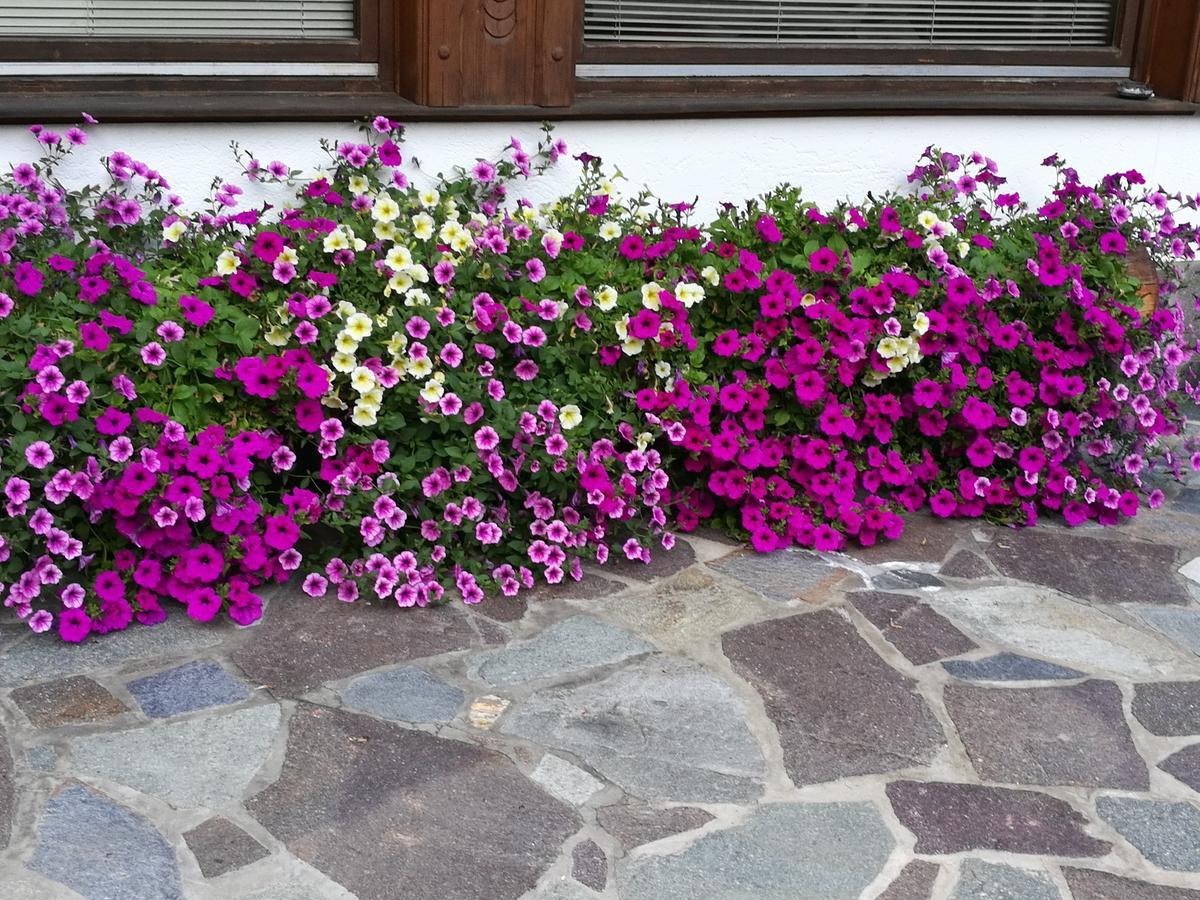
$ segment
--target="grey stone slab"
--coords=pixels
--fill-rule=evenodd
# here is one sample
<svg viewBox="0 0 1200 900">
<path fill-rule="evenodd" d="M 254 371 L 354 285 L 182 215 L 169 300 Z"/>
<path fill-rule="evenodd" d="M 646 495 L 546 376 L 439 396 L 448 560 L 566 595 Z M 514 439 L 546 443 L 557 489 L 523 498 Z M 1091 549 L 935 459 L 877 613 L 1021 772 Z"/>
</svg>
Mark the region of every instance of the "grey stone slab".
<svg viewBox="0 0 1200 900">
<path fill-rule="evenodd" d="M 7 847 L 10 839 L 16 800 L 14 781 L 14 762 L 4 734 L 0 730 L 0 851 Z"/>
<path fill-rule="evenodd" d="M 759 593 L 771 600 L 784 601 L 803 598 L 806 594 L 839 574 L 840 570 L 832 566 L 814 553 L 797 549 L 788 549 L 766 554 L 760 554 L 749 551 L 731 554 L 709 563 L 708 566 L 738 581 L 746 587 Z"/>
<path fill-rule="evenodd" d="M 1137 751 L 1124 718 L 1121 691 L 1113 682 L 1091 680 L 1076 685 L 1032 688 L 994 688 L 949 683 L 944 689 L 944 702 L 972 764 L 983 780 L 1011 784 L 1104 787 L 1132 790 L 1148 790 L 1150 781 L 1146 764 Z"/>
<path fill-rule="evenodd" d="M 1074 597 L 1104 603 L 1188 604 L 1192 598 L 1175 573 L 1180 563 L 1178 549 L 1161 543 L 1147 543 L 1090 537 L 1076 532 L 1056 531 L 1038 528 L 1015 530 L 995 540 L 988 548 L 987 555 L 1004 576 L 1052 588 Z"/>
<path fill-rule="evenodd" d="M 564 875 L 560 880 L 541 886 L 522 896 L 519 900 L 601 900 L 601 895 Z"/>
<path fill-rule="evenodd" d="M 930 900 L 935 882 L 940 871 L 940 866 L 923 860 L 912 860 L 875 900 Z"/>
<path fill-rule="evenodd" d="M 910 596 L 874 591 L 850 593 L 849 598 L 854 606 L 914 665 L 920 665 L 969 652 L 978 647 L 948 620 L 920 601 Z"/>
<path fill-rule="evenodd" d="M 571 752 L 604 777 L 643 799 L 673 800 L 687 802 L 738 802 L 758 798 L 765 766 L 759 747 L 746 724 L 744 703 L 728 684 L 695 663 L 653 657 L 634 663 L 598 682 L 538 691 L 512 708 L 500 723 L 501 730 L 550 748 Z"/>
<path fill-rule="evenodd" d="M 30 766 L 40 771 L 51 771 L 56 767 L 59 757 L 58 751 L 48 745 L 37 745 L 27 749 L 26 757 Z"/>
<path fill-rule="evenodd" d="M 235 631 L 230 623 L 199 624 L 183 615 L 171 615 L 166 621 L 151 627 L 132 625 L 124 630 L 101 636 L 91 636 L 77 645 L 49 639 L 21 641 L 6 647 L 0 654 L 0 686 L 15 686 L 69 675 L 82 674 L 124 666 L 136 661 L 166 656 L 177 657 L 220 644 Z"/>
<path fill-rule="evenodd" d="M 753 625 L 724 635 L 722 648 L 734 667 L 762 696 L 767 712 L 779 732 L 787 772 L 796 784 L 826 782 L 849 776 L 892 771 L 928 763 L 944 743 L 943 732 L 925 702 L 914 690 L 915 683 L 887 665 L 838 612 L 826 610 Z"/>
<path fill-rule="evenodd" d="M 695 807 L 680 807 L 660 808 L 628 804 L 619 806 L 603 807 L 597 811 L 597 819 L 602 828 L 619 841 L 628 850 L 676 834 L 702 827 L 714 818 L 709 812 Z"/>
<path fill-rule="evenodd" d="M 942 591 L 929 597 L 928 602 L 976 638 L 1007 645 L 1013 650 L 1051 659 L 1086 672 L 1103 671 L 1134 679 L 1174 674 L 1182 665 L 1179 651 L 1167 641 L 1126 624 L 1100 610 L 1078 603 L 1050 590 L 1009 586 L 995 586 L 961 591 Z"/>
<path fill-rule="evenodd" d="M 1012 653 L 1002 653 L 976 660 L 950 660 L 942 663 L 943 668 L 956 678 L 972 681 L 1010 682 L 1077 679 L 1083 677 L 1084 673 L 1061 665 Z"/>
<path fill-rule="evenodd" d="M 126 686 L 146 715 L 155 718 L 162 718 L 211 707 L 239 702 L 251 696 L 246 686 L 231 676 L 216 662 L 199 660 L 129 682 Z"/>
<path fill-rule="evenodd" d="M 1166 772 L 1196 791 L 1200 794 L 1200 744 L 1194 744 L 1181 749 L 1160 762 L 1157 767 Z"/>
<path fill-rule="evenodd" d="M 604 852 L 594 841 L 586 840 L 577 844 L 572 851 L 572 877 L 579 882 L 597 891 L 603 891 L 607 883 L 607 858 Z"/>
<path fill-rule="evenodd" d="M 935 575 L 913 569 L 892 569 L 871 578 L 873 586 L 881 590 L 910 590 L 920 588 L 944 586 L 945 582 Z"/>
<path fill-rule="evenodd" d="M 1130 879 L 1104 872 L 1063 866 L 1062 871 L 1074 900 L 1200 900 L 1200 889 L 1195 890 Z"/>
<path fill-rule="evenodd" d="M 1195 654 L 1200 656 L 1200 610 L 1188 609 L 1156 608 L 1131 605 L 1128 609 L 1148 624 L 1165 635 L 1177 644 Z"/>
<path fill-rule="evenodd" d="M 744 823 L 701 837 L 685 850 L 674 855 L 629 857 L 618 868 L 618 883 L 621 900 L 694 900 L 701 897 L 770 900 L 832 900 L 857 898 L 879 874 L 895 843 L 872 805 L 865 803 L 838 804 L 772 804 L 756 808 Z"/>
<path fill-rule="evenodd" d="M 552 625 L 532 639 L 481 654 L 477 670 L 478 677 L 490 685 L 509 685 L 564 676 L 590 668 L 616 663 L 655 650 L 654 646 L 622 629 L 583 615 L 577 615 Z"/>
<path fill-rule="evenodd" d="M 205 878 L 211 879 L 248 865 L 269 855 L 269 851 L 237 825 L 222 817 L 215 817 L 182 834 L 184 840 L 194 856 Z"/>
<path fill-rule="evenodd" d="M 183 900 L 183 890 L 172 847 L 149 822 L 102 795 L 74 784 L 60 788 L 49 800 L 38 824 L 36 850 L 27 865 L 31 870 L 72 889 L 90 900 Z"/>
<path fill-rule="evenodd" d="M 1096 802 L 1097 813 L 1140 851 L 1148 861 L 1162 869 L 1176 871 L 1200 872 L 1200 808 L 1190 803 L 1182 802 L 1167 802 L 1126 797 L 1099 797 Z"/>
<path fill-rule="evenodd" d="M 342 702 L 349 708 L 383 718 L 414 723 L 446 723 L 453 719 L 465 699 L 463 691 L 415 667 L 403 667 L 398 669 L 360 676 L 341 691 Z"/>
<path fill-rule="evenodd" d="M 175 807 L 217 807 L 237 801 L 270 752 L 281 718 L 279 706 L 272 704 L 247 708 L 201 718 L 152 724 L 140 728 L 79 738 L 72 742 L 73 769 L 80 774 L 110 779 L 157 798 Z"/>
<path fill-rule="evenodd" d="M 109 692 L 92 679 L 85 676 L 72 676 L 54 681 L 29 685 L 13 690 L 10 697 L 35 728 L 52 728 L 64 725 L 97 723 L 127 712 L 127 708 Z"/>
<path fill-rule="evenodd" d="M 287 750 L 279 780 L 246 802 L 247 810 L 296 855 L 363 900 L 395 900 L 400 885 L 406 900 L 429 898 L 516 898 L 534 887 L 541 874 L 558 856 L 563 842 L 581 826 L 574 810 L 539 790 L 500 753 L 346 711 L 301 705 L 290 720 Z"/>
<path fill-rule="evenodd" d="M 1137 685 L 1131 711 L 1140 724 L 1153 734 L 1164 736 L 1184 736 L 1200 734 L 1200 681 L 1184 681 L 1180 682 L 1162 682 Z"/>
<path fill-rule="evenodd" d="M 950 900 L 1062 900 L 1058 889 L 1046 874 L 1004 865 L 990 863 L 977 859 L 965 859 L 962 864 L 958 881 Z"/>
<path fill-rule="evenodd" d="M 1037 792 L 963 783 L 896 781 L 887 786 L 886 791 L 899 822 L 916 836 L 915 852 L 922 854 L 941 854 L 977 850 L 993 850 L 1012 853 L 1074 857 L 1101 857 L 1109 852 L 1112 846 L 1085 833 L 1086 819 L 1065 801 Z"/>
<path fill-rule="evenodd" d="M 530 776 L 532 780 L 554 796 L 574 806 L 580 806 L 587 802 L 595 793 L 604 787 L 603 783 L 582 769 L 554 754 L 548 753 L 543 756 Z"/>
</svg>

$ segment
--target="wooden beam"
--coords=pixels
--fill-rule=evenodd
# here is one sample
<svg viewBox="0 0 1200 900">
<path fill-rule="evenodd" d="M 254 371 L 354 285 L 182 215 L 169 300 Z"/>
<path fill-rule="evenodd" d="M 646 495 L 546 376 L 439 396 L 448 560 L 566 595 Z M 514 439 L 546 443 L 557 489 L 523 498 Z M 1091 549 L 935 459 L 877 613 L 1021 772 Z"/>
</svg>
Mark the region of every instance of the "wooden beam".
<svg viewBox="0 0 1200 900">
<path fill-rule="evenodd" d="M 1145 0 L 1139 30 L 1139 38 L 1134 64 L 1134 78 L 1154 88 L 1156 95 L 1163 98 L 1195 102 L 1200 101 L 1200 3 L 1195 0 Z"/>
</svg>

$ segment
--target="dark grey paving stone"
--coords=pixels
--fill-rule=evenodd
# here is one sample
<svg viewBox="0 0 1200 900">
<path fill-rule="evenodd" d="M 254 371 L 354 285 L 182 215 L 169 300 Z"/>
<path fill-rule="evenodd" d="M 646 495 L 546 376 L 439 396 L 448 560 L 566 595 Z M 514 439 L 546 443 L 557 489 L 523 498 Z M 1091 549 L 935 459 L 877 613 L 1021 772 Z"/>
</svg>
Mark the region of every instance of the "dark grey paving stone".
<svg viewBox="0 0 1200 900">
<path fill-rule="evenodd" d="M 146 715 L 155 718 L 163 718 L 211 707 L 239 702 L 248 698 L 250 694 L 245 685 L 232 677 L 216 662 L 200 660 L 135 680 L 126 685 Z"/>
<path fill-rule="evenodd" d="M 580 828 L 580 819 L 572 809 L 537 789 L 501 754 L 460 741 L 446 739 L 349 712 L 302 704 L 290 720 L 287 750 L 279 780 L 246 802 L 249 812 L 296 855 L 364 900 L 393 900 L 401 884 L 406 898 L 486 897 L 514 898 L 533 888 L 540 875 L 555 860 L 565 839 Z"/>
<path fill-rule="evenodd" d="M 925 703 L 914 691 L 914 682 L 886 665 L 840 613 L 826 610 L 748 626 L 723 635 L 723 650 L 737 672 L 759 692 L 780 736 L 786 769 L 795 784 L 812 784 L 855 775 L 887 772 L 927 763 L 945 742 L 943 732 Z"/>
<path fill-rule="evenodd" d="M 1200 610 L 1186 609 L 1153 608 L 1141 606 L 1130 606 L 1129 610 L 1144 621 L 1179 645 L 1195 654 L 1200 656 Z"/>
<path fill-rule="evenodd" d="M 617 871 L 621 900 L 694 900 L 701 897 L 750 898 L 757 900 L 793 900 L 797 898 L 854 899 L 878 876 L 895 843 L 871 803 L 839 804 L 772 804 L 758 807 L 743 824 L 703 836 L 685 850 L 674 855 L 627 858 Z"/>
<path fill-rule="evenodd" d="M 620 842 L 628 850 L 676 834 L 702 827 L 714 817 L 705 810 L 693 807 L 675 807 L 663 809 L 637 805 L 623 805 L 600 808 L 597 812 L 597 819 L 601 827 Z"/>
<path fill-rule="evenodd" d="M 14 762 L 4 734 L 0 731 L 0 851 L 8 846 L 10 839 L 16 800 L 14 782 Z"/>
<path fill-rule="evenodd" d="M 215 817 L 182 834 L 184 839 L 195 858 L 205 878 L 211 879 L 248 865 L 269 855 L 269 851 L 237 825 L 222 817 Z"/>
<path fill-rule="evenodd" d="M 947 684 L 944 693 L 945 705 L 975 769 L 984 781 L 1032 785 L 1069 785 L 1140 790 L 1149 789 L 1148 767 L 1136 749 L 1124 718 L 1120 688 L 1112 682 L 1093 680 L 1074 685 L 1030 688 L 992 688 L 961 684 Z"/>
<path fill-rule="evenodd" d="M 1099 871 L 1062 866 L 1061 870 L 1075 900 L 1200 900 L 1200 891 L 1134 880 Z"/>
<path fill-rule="evenodd" d="M 785 549 L 773 553 L 761 554 L 750 551 L 736 552 L 709 563 L 709 567 L 736 580 L 748 588 L 772 600 L 785 601 L 802 598 L 805 594 L 837 574 L 838 570 L 813 553 L 797 549 Z"/>
<path fill-rule="evenodd" d="M 940 871 L 940 866 L 923 860 L 913 860 L 906 865 L 900 873 L 875 900 L 930 900 L 934 884 Z"/>
<path fill-rule="evenodd" d="M 72 676 L 60 680 L 21 687 L 11 692 L 11 698 L 35 728 L 50 728 L 71 724 L 95 723 L 109 719 L 128 711 L 125 706 L 108 691 L 92 679 L 84 676 Z"/>
<path fill-rule="evenodd" d="M 942 663 L 944 669 L 956 678 L 972 681 L 994 681 L 1001 682 L 1080 679 L 1085 674 L 1074 669 L 1041 660 L 1010 653 L 1001 653 L 986 658 L 975 660 L 950 660 Z"/>
<path fill-rule="evenodd" d="M 854 606 L 881 632 L 883 636 L 913 664 L 920 665 L 976 650 L 978 646 L 945 618 L 915 598 L 903 595 L 871 591 L 851 593 L 849 598 Z"/>
<path fill-rule="evenodd" d="M 233 660 L 255 683 L 267 685 L 276 697 L 292 697 L 306 692 L 324 683 L 383 666 L 468 648 L 473 642 L 473 632 L 464 611 L 452 605 L 431 609 L 402 610 L 392 606 L 361 602 L 347 603 L 309 598 L 294 590 L 276 596 L 262 622 L 249 630 L 247 642 L 233 654 Z"/>
<path fill-rule="evenodd" d="M 954 853 L 973 850 L 993 850 L 1014 853 L 1076 857 L 1100 857 L 1109 852 L 1111 844 L 1088 835 L 1084 830 L 1087 823 L 1083 816 L 1062 800 L 1038 792 L 961 783 L 897 781 L 887 785 L 886 792 L 899 821 L 917 837 L 915 852 L 923 854 Z"/>
<path fill-rule="evenodd" d="M 622 553 L 613 553 L 605 565 L 605 570 L 615 575 L 641 581 L 652 581 L 675 574 L 694 564 L 696 560 L 694 548 L 685 541 L 680 540 L 670 551 L 657 547 L 651 548 L 651 560 L 649 564 L 627 560 Z"/>
<path fill-rule="evenodd" d="M 1162 869 L 1176 871 L 1200 872 L 1200 808 L 1185 802 L 1167 802 L 1124 797 L 1099 797 L 1096 802 L 1097 813 L 1140 851 L 1148 861 Z"/>
<path fill-rule="evenodd" d="M 896 561 L 931 563 L 940 563 L 958 541 L 970 538 L 973 528 L 979 524 L 970 520 L 938 519 L 924 512 L 907 516 L 903 535 L 896 541 L 881 541 L 871 547 L 846 547 L 846 555 L 871 565 Z"/>
<path fill-rule="evenodd" d="M 1061 896 L 1059 890 L 1046 874 L 1003 865 L 990 863 L 976 859 L 965 859 L 962 864 L 958 881 L 950 900 L 1060 900 Z"/>
<path fill-rule="evenodd" d="M 572 877 L 577 881 L 597 891 L 603 891 L 607 883 L 607 858 L 604 852 L 594 841 L 586 840 L 576 844 L 572 852 Z"/>
<path fill-rule="evenodd" d="M 173 849 L 149 822 L 102 795 L 74 783 L 59 789 L 49 800 L 38 824 L 36 847 L 28 868 L 87 897 L 105 900 L 181 900 L 184 895 Z"/>
<path fill-rule="evenodd" d="M 1200 794 L 1200 744 L 1193 744 L 1178 751 L 1165 759 L 1158 764 L 1158 768 L 1166 772 L 1196 791 Z"/>
<path fill-rule="evenodd" d="M 911 569 L 894 569 L 872 577 L 872 585 L 881 590 L 910 590 L 918 588 L 944 586 L 945 582 L 935 575 L 917 570 Z"/>
<path fill-rule="evenodd" d="M 445 723 L 454 718 L 466 697 L 463 691 L 415 667 L 403 667 L 398 669 L 360 676 L 341 692 L 343 703 L 351 709 L 383 718 L 414 723 Z"/>
<path fill-rule="evenodd" d="M 1179 563 L 1177 548 L 1167 545 L 1087 537 L 1082 534 L 1023 528 L 998 537 L 987 550 L 988 556 L 1004 576 L 1050 587 L 1077 598 L 1106 603 L 1188 604 L 1191 596 L 1175 574 Z"/>
<path fill-rule="evenodd" d="M 1135 695 L 1132 705 L 1132 712 L 1140 724 L 1153 734 L 1164 736 L 1184 736 L 1200 734 L 1200 681 L 1181 681 L 1140 684 L 1135 686 Z"/>
<path fill-rule="evenodd" d="M 973 580 L 993 577 L 995 573 L 984 558 L 971 550 L 960 550 L 953 555 L 939 570 L 943 576 L 965 580 Z"/>
<path fill-rule="evenodd" d="M 590 668 L 617 663 L 635 656 L 652 652 L 657 648 L 625 630 L 584 615 L 577 615 L 552 625 L 530 640 L 514 643 L 500 649 L 481 654 L 476 672 L 480 679 L 491 685 L 509 685 L 564 676 Z"/>
<path fill-rule="evenodd" d="M 1167 502 L 1167 508 L 1178 512 L 1182 512 L 1190 514 L 1200 514 L 1200 490 L 1192 488 L 1185 488 L 1179 492 L 1177 496 Z"/>
<path fill-rule="evenodd" d="M 120 731 L 91 735 L 73 740 L 71 748 L 72 769 L 79 774 L 111 779 L 176 807 L 206 807 L 215 809 L 237 800 L 270 754 L 281 722 L 280 707 L 270 704 Z"/>
<path fill-rule="evenodd" d="M 548 748 L 570 751 L 602 776 L 642 799 L 687 802 L 745 802 L 760 797 L 765 766 L 758 743 L 747 726 L 745 703 L 728 684 L 703 667 L 689 661 L 652 657 L 633 663 L 599 681 L 542 690 L 513 705 L 500 724 L 500 730 Z"/>
<path fill-rule="evenodd" d="M 65 676 L 99 671 L 163 656 L 177 657 L 226 642 L 237 629 L 228 622 L 200 624 L 183 615 L 171 615 L 164 622 L 151 627 L 132 625 L 124 630 L 100 636 L 91 636 L 78 644 L 68 644 L 55 640 L 24 640 L 7 647 L 0 657 L 0 687 L 13 686 Z"/>
</svg>

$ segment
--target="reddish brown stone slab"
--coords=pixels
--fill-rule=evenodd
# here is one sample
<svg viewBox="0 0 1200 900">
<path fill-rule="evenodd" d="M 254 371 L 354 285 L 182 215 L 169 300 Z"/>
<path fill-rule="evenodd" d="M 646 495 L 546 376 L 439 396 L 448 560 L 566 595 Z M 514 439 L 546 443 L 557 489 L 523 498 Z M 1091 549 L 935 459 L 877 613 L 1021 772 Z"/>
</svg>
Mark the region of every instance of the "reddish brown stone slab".
<svg viewBox="0 0 1200 900">
<path fill-rule="evenodd" d="M 1109 852 L 1111 844 L 1085 834 L 1086 819 L 1062 800 L 1037 792 L 960 783 L 897 781 L 888 785 L 886 792 L 899 821 L 916 836 L 915 852 L 923 854 L 941 854 L 983 849 L 1014 853 L 1077 857 L 1099 857 Z"/>
<path fill-rule="evenodd" d="M 997 537 L 986 552 L 1003 576 L 1053 588 L 1076 598 L 1106 603 L 1188 604 L 1192 598 L 1175 573 L 1180 561 L 1177 548 L 1169 545 L 1089 537 L 1081 534 L 1033 528 L 1013 531 Z"/>
<path fill-rule="evenodd" d="M 696 562 L 695 550 L 685 541 L 678 541 L 670 551 L 657 546 L 651 547 L 651 561 L 647 563 L 627 560 L 618 548 L 610 557 L 603 569 L 616 575 L 641 581 L 650 581 L 676 574 Z"/>
<path fill-rule="evenodd" d="M 786 769 L 796 784 L 813 784 L 848 776 L 892 771 L 927 763 L 944 743 L 942 730 L 921 697 L 914 690 L 914 682 L 887 665 L 839 612 L 826 610 L 748 626 L 723 636 L 723 650 L 737 671 L 757 689 L 780 736 Z"/>
<path fill-rule="evenodd" d="M 1196 791 L 1200 794 L 1200 744 L 1193 744 L 1178 751 L 1165 759 L 1158 764 L 1158 768 L 1166 772 Z"/>
<path fill-rule="evenodd" d="M 705 810 L 693 807 L 678 807 L 659 809 L 646 806 L 615 806 L 601 808 L 597 813 L 597 819 L 602 828 L 619 841 L 628 850 L 669 836 L 698 828 L 715 818 Z"/>
<path fill-rule="evenodd" d="M 940 869 L 938 865 L 922 860 L 913 860 L 907 864 L 894 881 L 875 900 L 929 900 Z"/>
<path fill-rule="evenodd" d="M 605 853 L 594 841 L 586 840 L 576 845 L 572 852 L 572 877 L 577 881 L 597 891 L 603 891 L 607 883 L 607 859 Z"/>
<path fill-rule="evenodd" d="M 239 827 L 225 818 L 215 817 L 184 833 L 183 838 L 196 859 L 204 877 L 210 879 L 250 864 L 269 855 L 269 851 L 256 840 Z"/>
<path fill-rule="evenodd" d="M 279 780 L 245 803 L 248 811 L 295 854 L 364 900 L 394 900 L 401 885 L 403 897 L 415 899 L 456 897 L 516 898 L 533 888 L 540 875 L 558 857 L 562 843 L 582 824 L 575 811 L 532 785 L 503 754 L 343 711 L 301 704 L 290 720 L 287 749 Z"/>
<path fill-rule="evenodd" d="M 983 780 L 1010 784 L 1057 785 L 1143 790 L 1150 788 L 1147 767 L 1135 747 L 1123 714 L 1120 689 L 1112 682 L 1093 680 L 1070 686 L 1029 688 L 992 688 L 961 684 L 947 684 L 944 693 L 945 704 L 974 767 Z"/>
<path fill-rule="evenodd" d="M 1200 900 L 1200 891 L 1134 880 L 1099 871 L 1067 867 L 1061 867 L 1074 900 Z"/>
<path fill-rule="evenodd" d="M 906 520 L 903 534 L 897 541 L 881 541 L 870 547 L 861 547 L 850 545 L 844 550 L 845 554 L 868 564 L 898 561 L 940 563 L 959 540 L 967 537 L 978 523 L 966 520 L 939 519 L 924 513 L 910 515 Z"/>
<path fill-rule="evenodd" d="M 1200 735 L 1200 681 L 1163 682 L 1136 685 L 1132 709 L 1134 716 L 1142 726 L 1153 734 L 1164 736 L 1177 736 Z"/>
<path fill-rule="evenodd" d="M 85 676 L 71 676 L 57 681 L 27 686 L 12 691 L 11 698 L 36 728 L 50 728 L 64 725 L 100 722 L 127 712 L 127 708 L 109 692 L 93 680 Z"/>
<path fill-rule="evenodd" d="M 959 655 L 977 649 L 977 645 L 945 618 L 917 599 L 906 595 L 878 592 L 855 592 L 849 598 L 853 605 L 912 663 L 919 665 Z"/>
<path fill-rule="evenodd" d="M 453 606 L 405 609 L 363 602 L 343 603 L 328 599 L 313 599 L 296 592 L 276 594 L 263 620 L 250 630 L 246 643 L 231 655 L 234 661 L 255 683 L 267 685 L 276 697 L 294 697 L 333 679 L 338 679 L 387 664 L 418 659 L 470 647 L 474 636 L 464 611 Z"/>
<path fill-rule="evenodd" d="M 972 580 L 993 577 L 995 574 L 991 567 L 982 556 L 969 550 L 959 550 L 939 570 L 940 574 L 949 577 L 967 580 Z"/>
</svg>

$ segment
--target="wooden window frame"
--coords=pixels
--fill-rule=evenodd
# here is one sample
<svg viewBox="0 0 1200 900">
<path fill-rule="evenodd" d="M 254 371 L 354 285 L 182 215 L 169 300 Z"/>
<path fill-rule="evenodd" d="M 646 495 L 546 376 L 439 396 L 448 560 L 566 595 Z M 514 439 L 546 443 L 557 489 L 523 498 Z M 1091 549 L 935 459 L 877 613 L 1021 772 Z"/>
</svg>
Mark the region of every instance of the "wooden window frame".
<svg viewBox="0 0 1200 900">
<path fill-rule="evenodd" d="M 107 121 L 338 120 L 381 113 L 403 120 L 626 118 L 713 115 L 947 114 L 966 113 L 1195 114 L 1200 107 L 1200 3 L 1195 0 L 1126 0 L 1113 47 L 1053 51 L 1033 49 L 1007 53 L 940 48 L 864 48 L 873 63 L 937 65 L 1027 65 L 1132 66 L 1133 77 L 1155 88 L 1157 100 L 1129 100 L 1119 96 L 1114 78 L 919 77 L 900 75 L 881 77 L 576 77 L 576 64 L 662 62 L 662 47 L 588 46 L 583 39 L 583 0 L 360 0 L 357 38 L 343 41 L 177 40 L 168 41 L 65 39 L 52 44 L 23 38 L 0 41 L 0 61 L 71 61 L 370 62 L 377 64 L 376 77 L 81 76 L 48 78 L 0 76 L 0 122 L 70 121 L 83 109 Z M 747 61 L 746 48 L 695 47 L 688 50 L 689 62 L 719 64 Z M 804 48 L 805 63 L 847 62 L 847 47 Z M 796 49 L 750 48 L 755 64 L 796 62 Z"/>
</svg>

